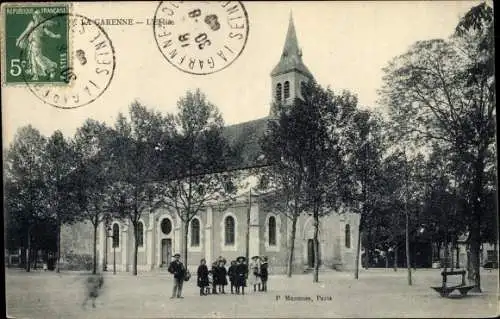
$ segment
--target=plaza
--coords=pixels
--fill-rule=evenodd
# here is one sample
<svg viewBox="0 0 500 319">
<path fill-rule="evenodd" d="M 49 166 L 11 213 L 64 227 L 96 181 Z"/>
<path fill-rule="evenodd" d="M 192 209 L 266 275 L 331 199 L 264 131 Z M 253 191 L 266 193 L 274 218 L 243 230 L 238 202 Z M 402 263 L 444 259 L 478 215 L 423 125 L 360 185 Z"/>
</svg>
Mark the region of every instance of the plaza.
<svg viewBox="0 0 500 319">
<path fill-rule="evenodd" d="M 26 273 L 21 270 L 8 270 L 6 272 L 7 310 L 10 317 L 21 318 L 194 318 L 254 318 L 273 317 L 277 318 L 364 317 L 446 317 L 450 318 L 467 317 L 493 317 L 498 315 L 498 276 L 496 272 L 483 271 L 481 275 L 483 292 L 479 294 L 471 293 L 465 297 L 442 298 L 429 287 L 439 285 L 441 278 L 439 269 L 418 269 L 412 272 L 414 285 L 408 287 L 406 279 L 406 269 L 399 269 L 396 273 L 391 269 L 376 269 L 360 270 L 360 280 L 355 280 L 351 272 L 324 271 L 320 273 L 320 283 L 312 284 L 312 274 L 295 275 L 291 278 L 281 275 L 270 275 L 268 293 L 249 292 L 244 295 L 219 295 L 199 296 L 195 276 L 184 285 L 183 299 L 169 299 L 172 289 L 172 276 L 165 272 L 144 272 L 135 277 L 127 273 L 105 273 L 105 282 L 103 292 L 93 309 L 89 303 L 85 309 L 80 306 L 84 296 L 84 286 L 85 274 L 77 272 L 64 272 L 59 275 L 53 272 Z"/>
</svg>

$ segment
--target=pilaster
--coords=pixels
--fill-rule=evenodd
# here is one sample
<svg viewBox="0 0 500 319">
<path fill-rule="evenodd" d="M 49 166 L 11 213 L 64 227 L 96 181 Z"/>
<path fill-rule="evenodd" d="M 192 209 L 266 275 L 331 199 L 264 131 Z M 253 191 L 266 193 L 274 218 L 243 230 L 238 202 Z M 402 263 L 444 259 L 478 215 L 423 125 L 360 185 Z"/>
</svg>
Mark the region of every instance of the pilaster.
<svg viewBox="0 0 500 319">
<path fill-rule="evenodd" d="M 208 207 L 206 211 L 207 221 L 206 219 L 205 232 L 205 258 L 207 262 L 207 264 L 211 262 L 213 260 L 212 257 L 212 248 L 213 220 L 213 212 L 212 207 Z"/>
<path fill-rule="evenodd" d="M 123 227 L 122 234 L 121 256 L 122 254 L 122 271 L 128 271 L 128 241 L 129 235 L 128 237 L 129 226 L 129 222 L 128 220 L 124 223 Z"/>
<path fill-rule="evenodd" d="M 259 233 L 260 229 L 259 210 L 259 206 L 256 202 L 256 204 L 252 204 L 250 211 L 250 222 L 249 245 L 249 253 L 250 257 L 257 255 L 260 255 L 260 238 Z"/>
<path fill-rule="evenodd" d="M 291 242 L 292 226 L 292 222 L 289 218 L 285 218 L 286 226 L 286 235 L 287 233 L 286 240 L 286 248 L 289 249 L 291 248 Z"/>
<path fill-rule="evenodd" d="M 102 269 L 105 259 L 104 254 L 105 254 L 104 250 L 106 237 L 105 231 L 105 227 L 103 222 L 101 222 L 99 226 L 99 248 L 98 266 Z"/>
<path fill-rule="evenodd" d="M 174 245 L 175 250 L 172 255 L 177 253 L 181 253 L 181 236 L 182 236 L 181 232 L 183 224 L 182 220 L 177 216 L 177 222 L 175 223 L 174 232 L 174 242 L 173 247 Z"/>
<path fill-rule="evenodd" d="M 155 250 L 154 247 L 153 236 L 154 224 L 155 220 L 154 218 L 154 214 L 150 213 L 148 219 L 148 225 L 146 238 L 147 242 L 146 243 L 147 263 L 147 267 L 150 269 L 154 268 L 153 267 L 153 255 Z"/>
</svg>

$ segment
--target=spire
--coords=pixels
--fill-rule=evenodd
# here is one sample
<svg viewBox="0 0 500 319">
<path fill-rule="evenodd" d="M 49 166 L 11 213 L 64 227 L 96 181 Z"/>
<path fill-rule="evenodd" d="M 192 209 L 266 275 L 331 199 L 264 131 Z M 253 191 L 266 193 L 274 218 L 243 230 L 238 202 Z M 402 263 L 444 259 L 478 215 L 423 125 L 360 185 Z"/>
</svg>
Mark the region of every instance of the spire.
<svg viewBox="0 0 500 319">
<path fill-rule="evenodd" d="M 311 73 L 306 66 L 302 63 L 302 52 L 299 47 L 295 28 L 293 19 L 292 12 L 290 12 L 289 24 L 283 49 L 279 63 L 276 66 L 271 73 L 272 76 L 287 73 L 294 70 L 299 72 L 311 78 L 313 77 Z"/>
<path fill-rule="evenodd" d="M 290 11 L 289 23 L 285 43 L 282 54 L 282 56 L 290 56 L 295 55 L 300 57 L 299 51 L 300 52 L 294 24 L 293 19 L 292 12 Z"/>
</svg>

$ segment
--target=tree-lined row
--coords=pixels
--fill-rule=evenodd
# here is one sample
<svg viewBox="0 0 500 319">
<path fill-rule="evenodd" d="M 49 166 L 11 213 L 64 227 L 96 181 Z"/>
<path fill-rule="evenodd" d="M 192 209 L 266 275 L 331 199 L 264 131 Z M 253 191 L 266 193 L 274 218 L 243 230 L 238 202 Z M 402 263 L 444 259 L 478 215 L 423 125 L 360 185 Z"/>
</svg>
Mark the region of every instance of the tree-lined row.
<svg viewBox="0 0 500 319">
<path fill-rule="evenodd" d="M 48 140 L 30 125 L 19 130 L 7 153 L 6 163 L 6 206 L 9 236 L 18 247 L 24 243 L 28 249 L 28 258 L 31 242 L 32 230 L 41 223 L 48 222 L 57 225 L 57 261 L 60 259 L 60 233 L 62 225 L 85 220 L 90 221 L 94 230 L 94 273 L 97 266 L 96 242 L 98 226 L 103 222 L 107 225 L 112 218 L 119 218 L 130 222 L 137 238 L 139 221 L 142 216 L 162 207 L 168 207 L 176 212 L 183 223 L 183 254 L 187 261 L 187 228 L 191 219 L 202 211 L 208 203 L 230 201 L 237 189 L 241 174 L 228 171 L 224 168 L 235 166 L 238 161 L 237 147 L 231 147 L 222 135 L 223 121 L 216 107 L 209 103 L 201 92 L 187 93 L 178 103 L 178 113 L 165 115 L 148 109 L 136 102 L 131 105 L 128 118 L 120 113 L 113 127 L 89 118 L 79 129 L 73 138 L 66 138 L 57 130 Z M 137 250 L 139 241 L 135 238 L 135 245 L 133 273 L 137 275 Z M 26 265 L 29 272 L 29 257 Z"/>
<path fill-rule="evenodd" d="M 454 223 L 453 232 L 467 231 L 469 235 L 468 241 L 471 255 L 470 261 L 469 278 L 475 281 L 477 288 L 480 289 L 480 245 L 487 239 L 495 242 L 499 239 L 492 239 L 491 230 L 485 230 L 485 220 L 497 217 L 491 210 L 491 196 L 496 194 L 496 151 L 495 147 L 496 127 L 493 9 L 484 2 L 470 9 L 459 22 L 453 35 L 447 40 L 440 39 L 417 42 L 404 54 L 393 59 L 385 70 L 384 85 L 381 90 L 381 102 L 388 107 L 390 116 L 397 138 L 400 142 L 431 149 L 434 155 L 434 168 L 439 168 L 443 190 L 455 199 L 448 202 L 455 212 L 463 212 L 461 216 L 462 225 Z"/>
</svg>

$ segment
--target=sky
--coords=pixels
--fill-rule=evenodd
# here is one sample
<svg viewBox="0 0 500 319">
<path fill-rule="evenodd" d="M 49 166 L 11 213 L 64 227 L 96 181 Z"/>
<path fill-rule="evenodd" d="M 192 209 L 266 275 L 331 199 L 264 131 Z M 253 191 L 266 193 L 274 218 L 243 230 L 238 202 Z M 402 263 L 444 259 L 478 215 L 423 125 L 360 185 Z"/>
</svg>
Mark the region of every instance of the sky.
<svg viewBox="0 0 500 319">
<path fill-rule="evenodd" d="M 211 102 L 219 108 L 227 125 L 260 118 L 268 115 L 271 99 L 271 70 L 278 63 L 285 39 L 289 18 L 292 12 L 299 44 L 303 53 L 303 61 L 321 85 L 330 87 L 335 91 L 348 90 L 357 95 L 361 105 L 370 108 L 377 108 L 377 91 L 382 85 L 383 68 L 394 57 L 403 53 L 416 41 L 437 38 L 446 38 L 451 35 L 460 17 L 478 2 L 462 1 L 418 1 L 398 2 L 394 1 L 346 2 L 270 2 L 243 2 L 248 14 L 249 32 L 247 43 L 241 55 L 228 68 L 209 75 L 191 75 L 180 71 L 167 62 L 157 47 L 153 34 L 152 26 L 145 25 L 119 26 L 113 25 L 103 26 L 115 48 L 116 70 L 109 87 L 97 100 L 85 106 L 72 110 L 59 109 L 43 103 L 24 86 L 2 86 L 2 112 L 3 142 L 5 147 L 11 142 L 18 128 L 30 124 L 47 136 L 60 129 L 66 136 L 72 136 L 88 117 L 113 125 L 119 112 L 127 113 L 131 103 L 136 100 L 149 107 L 162 112 L 176 113 L 177 101 L 189 90 L 200 88 Z M 95 19 L 100 18 L 128 18 L 141 19 L 152 18 L 158 2 L 124 2 L 94 3 L 74 3 L 73 12 Z"/>
</svg>

